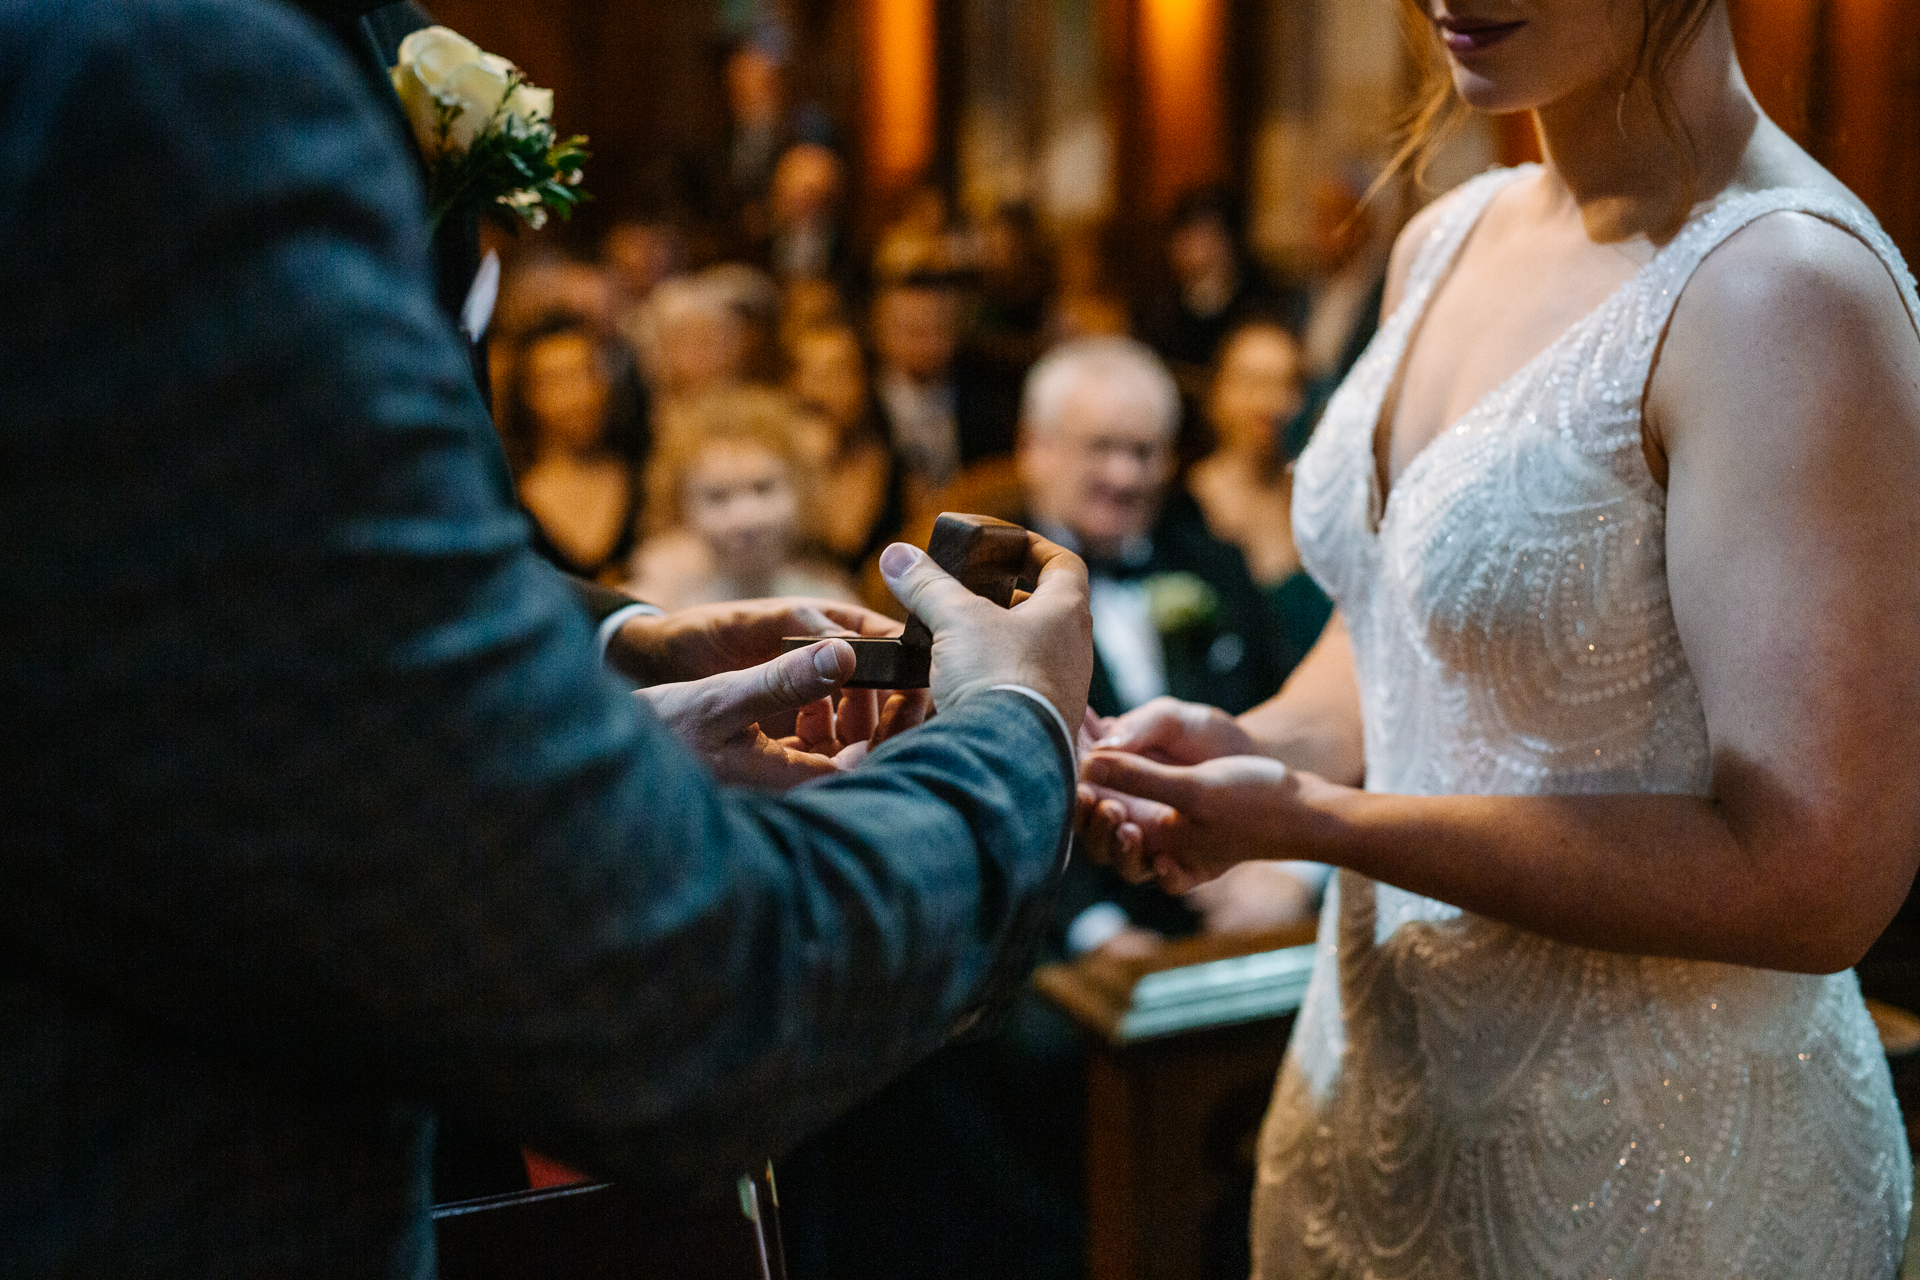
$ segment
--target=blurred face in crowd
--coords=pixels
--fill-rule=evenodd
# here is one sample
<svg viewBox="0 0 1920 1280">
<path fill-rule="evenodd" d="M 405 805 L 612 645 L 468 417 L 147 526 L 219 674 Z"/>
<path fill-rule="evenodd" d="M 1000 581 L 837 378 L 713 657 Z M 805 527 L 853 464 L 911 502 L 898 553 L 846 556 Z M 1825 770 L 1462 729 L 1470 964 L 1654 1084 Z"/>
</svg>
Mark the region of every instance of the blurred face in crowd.
<svg viewBox="0 0 1920 1280">
<path fill-rule="evenodd" d="M 875 302 L 875 343 L 882 361 L 891 368 L 922 384 L 936 382 L 948 377 L 957 343 L 956 301 L 949 290 L 934 287 L 896 286 L 886 289 Z"/>
<path fill-rule="evenodd" d="M 769 448 L 754 441 L 719 439 L 704 446 L 685 473 L 682 502 L 687 525 L 711 549 L 722 572 L 741 580 L 770 577 L 785 561 L 798 528 L 798 497 L 788 463 Z"/>
<path fill-rule="evenodd" d="M 1069 529 L 1090 555 L 1117 556 L 1126 542 L 1151 531 L 1172 466 L 1171 432 L 1130 379 L 1088 372 L 1077 378 L 1060 401 L 1052 423 L 1024 423 L 1018 464 L 1032 514 Z"/>
<path fill-rule="evenodd" d="M 518 265 L 501 280 L 500 293 L 489 333 L 510 340 L 532 327 L 541 317 L 558 311 L 584 317 L 592 327 L 610 332 L 617 309 L 615 283 L 608 272 L 592 265 L 560 260 L 550 260 Z"/>
<path fill-rule="evenodd" d="M 641 222 L 622 222 L 609 229 L 601 246 L 607 264 L 624 293 L 631 299 L 644 299 L 656 285 L 679 270 L 681 256 L 678 236 L 667 225 Z"/>
<path fill-rule="evenodd" d="M 1237 331 L 1224 350 L 1209 402 L 1209 415 L 1223 450 L 1265 459 L 1277 445 L 1280 431 L 1299 411 L 1304 401 L 1304 369 L 1298 344 L 1287 331 L 1277 326 L 1255 325 Z"/>
<path fill-rule="evenodd" d="M 839 435 L 847 432 L 858 424 L 867 407 L 865 359 L 856 335 L 851 328 L 839 327 L 805 331 L 795 343 L 791 390 L 798 400 L 830 421 Z"/>
<path fill-rule="evenodd" d="M 1175 278 L 1182 286 L 1191 286 L 1203 281 L 1230 275 L 1235 269 L 1236 261 L 1234 247 L 1227 229 L 1216 216 L 1202 216 L 1191 220 L 1174 230 L 1169 242 L 1169 260 Z"/>
<path fill-rule="evenodd" d="M 777 120 L 781 112 L 783 93 L 780 62 L 764 50 L 748 45 L 737 50 L 726 62 L 726 82 L 728 101 L 736 121 L 745 124 L 764 124 Z"/>
<path fill-rule="evenodd" d="M 747 334 L 742 320 L 723 302 L 707 301 L 699 304 L 673 308 L 662 315 L 657 336 L 657 362 L 661 393 L 670 396 L 690 394 L 728 384 L 739 377 L 746 357 Z"/>
<path fill-rule="evenodd" d="M 532 419 L 538 445 L 569 451 L 587 451 L 599 445 L 604 432 L 610 389 L 597 345 L 585 334 L 559 333 L 536 342 L 525 350 L 520 392 Z"/>
<path fill-rule="evenodd" d="M 842 189 L 842 173 L 839 158 L 828 148 L 814 144 L 799 144 L 783 153 L 775 168 L 771 182 L 770 203 L 774 222 L 782 226 L 794 226 L 828 219 L 837 211 Z"/>
</svg>

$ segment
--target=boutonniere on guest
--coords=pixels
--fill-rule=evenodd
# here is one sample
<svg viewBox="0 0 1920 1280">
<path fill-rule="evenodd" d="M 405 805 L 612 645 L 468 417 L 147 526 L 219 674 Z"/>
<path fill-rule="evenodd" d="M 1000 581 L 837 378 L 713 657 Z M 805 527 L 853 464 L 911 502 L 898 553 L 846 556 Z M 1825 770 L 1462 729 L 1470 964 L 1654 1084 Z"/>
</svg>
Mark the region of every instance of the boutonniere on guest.
<svg viewBox="0 0 1920 1280">
<path fill-rule="evenodd" d="M 1170 636 L 1213 625 L 1217 620 L 1220 606 L 1218 595 L 1208 583 L 1194 573 L 1183 571 L 1169 571 L 1148 575 L 1143 584 L 1147 592 L 1149 615 L 1157 632 L 1163 636 Z"/>
<path fill-rule="evenodd" d="M 590 197 L 580 188 L 583 165 L 589 156 L 584 135 L 560 140 L 552 126 L 553 91 L 533 86 L 516 66 L 445 27 L 431 26 L 406 36 L 390 76 L 427 163 L 430 224 L 436 229 L 447 216 L 478 211 L 513 230 L 516 218 L 538 231 L 553 211 L 567 219 L 578 204 Z"/>
</svg>

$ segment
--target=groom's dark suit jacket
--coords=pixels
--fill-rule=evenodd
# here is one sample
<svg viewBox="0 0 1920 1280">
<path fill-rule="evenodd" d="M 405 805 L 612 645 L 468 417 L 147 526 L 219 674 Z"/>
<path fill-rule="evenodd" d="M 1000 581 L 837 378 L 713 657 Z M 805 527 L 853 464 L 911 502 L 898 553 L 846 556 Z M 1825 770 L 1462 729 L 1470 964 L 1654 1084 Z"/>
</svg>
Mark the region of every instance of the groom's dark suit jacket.
<svg viewBox="0 0 1920 1280">
<path fill-rule="evenodd" d="M 429 1275 L 425 1169 L 436 1112 L 514 1133 L 560 1159 L 637 1184 L 706 1177 L 778 1149 L 938 1043 L 1017 969 L 1058 863 L 1071 786 L 1067 746 L 1040 705 L 1015 692 L 983 693 L 876 753 L 876 766 L 776 798 L 726 791 L 600 671 L 583 614 L 530 552 L 465 362 L 433 302 L 416 168 L 388 111 L 319 29 L 293 10 L 250 0 L 2 0 L 0 41 L 0 681 L 0 1275 Z"/>
</svg>

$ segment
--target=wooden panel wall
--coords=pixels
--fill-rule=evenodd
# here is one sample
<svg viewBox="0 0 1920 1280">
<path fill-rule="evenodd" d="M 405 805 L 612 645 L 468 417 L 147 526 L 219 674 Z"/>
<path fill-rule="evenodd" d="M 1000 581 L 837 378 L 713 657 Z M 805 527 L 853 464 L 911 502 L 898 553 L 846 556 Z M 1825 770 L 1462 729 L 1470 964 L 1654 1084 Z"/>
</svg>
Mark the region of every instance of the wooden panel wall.
<svg viewBox="0 0 1920 1280">
<path fill-rule="evenodd" d="M 1920 258 L 1920 10 L 1906 0 L 1729 0 L 1743 67 L 1762 108 L 1867 203 L 1912 263 Z"/>
<path fill-rule="evenodd" d="M 589 175 L 601 203 L 588 221 L 659 205 L 687 187 L 693 170 L 723 151 L 726 128 L 719 78 L 721 46 L 712 0 L 551 0 L 536 7 L 507 0 L 433 0 L 440 20 L 521 64 L 539 82 L 556 89 L 559 125 L 591 134 L 596 158 Z M 1765 109 L 1868 202 L 1912 261 L 1920 258 L 1920 7 L 1907 0 L 1729 0 L 1747 76 Z M 1244 50 L 1260 46 L 1259 30 L 1276 0 L 1101 0 L 1116 126 L 1118 208 L 1143 213 L 1163 207 L 1173 190 L 1192 182 L 1245 175 L 1243 103 Z M 916 27 L 931 15 L 936 41 L 953 33 L 954 0 L 787 0 L 803 30 L 795 76 L 834 107 L 846 138 L 876 163 L 871 187 L 892 186 L 912 156 L 924 155 L 937 175 L 951 172 L 954 77 L 943 70 L 947 49 L 900 64 L 890 14 L 908 13 Z M 931 139 L 915 124 L 869 129 L 882 110 L 892 122 L 931 110 Z"/>
<path fill-rule="evenodd" d="M 590 234 L 617 216 L 652 213 L 696 197 L 724 153 L 727 132 L 721 74 L 724 48 L 714 5 L 704 0 L 651 0 L 645 3 L 614 3 L 607 0 L 547 0 L 538 6 L 504 0 L 427 0 L 437 20 L 520 65 L 535 82 L 556 91 L 555 124 L 564 132 L 588 133 L 593 154 L 586 184 L 596 199 L 579 218 L 581 232 Z"/>
</svg>

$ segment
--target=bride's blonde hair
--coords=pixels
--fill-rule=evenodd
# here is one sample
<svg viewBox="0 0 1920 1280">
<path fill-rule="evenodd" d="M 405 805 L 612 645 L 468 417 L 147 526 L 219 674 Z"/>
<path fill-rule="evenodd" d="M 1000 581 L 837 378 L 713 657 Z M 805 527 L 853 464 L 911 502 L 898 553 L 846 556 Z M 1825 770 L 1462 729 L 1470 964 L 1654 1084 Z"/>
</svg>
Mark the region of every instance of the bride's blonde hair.
<svg viewBox="0 0 1920 1280">
<path fill-rule="evenodd" d="M 1448 62 L 1424 0 L 1402 0 L 1401 13 L 1403 30 L 1416 61 L 1419 83 L 1413 103 L 1400 121 L 1400 147 L 1377 186 L 1398 174 L 1410 171 L 1415 182 L 1422 182 L 1433 155 L 1472 113 L 1455 92 Z M 1699 32 L 1717 0 L 1640 0 L 1642 23 L 1636 59 L 1624 94 L 1644 83 L 1663 132 L 1677 145 L 1691 168 L 1694 150 L 1668 81 L 1672 67 Z M 1690 192 L 1681 213 L 1692 203 Z"/>
</svg>

